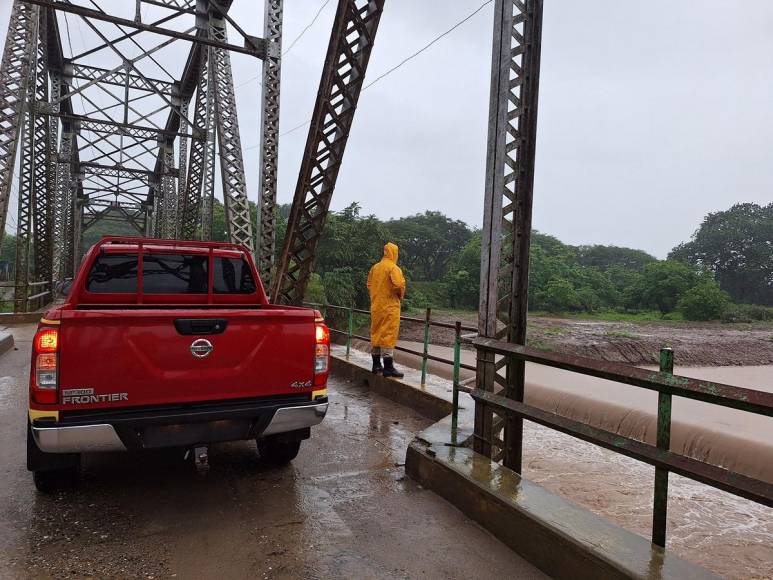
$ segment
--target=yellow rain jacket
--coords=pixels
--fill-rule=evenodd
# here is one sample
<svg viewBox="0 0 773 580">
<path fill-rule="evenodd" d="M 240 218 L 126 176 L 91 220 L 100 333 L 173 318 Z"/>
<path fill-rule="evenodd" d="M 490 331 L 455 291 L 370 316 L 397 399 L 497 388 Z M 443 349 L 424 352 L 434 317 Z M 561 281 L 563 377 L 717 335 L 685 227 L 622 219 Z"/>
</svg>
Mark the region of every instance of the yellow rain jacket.
<svg viewBox="0 0 773 580">
<path fill-rule="evenodd" d="M 406 283 L 401 269 L 397 266 L 398 254 L 398 246 L 390 242 L 385 245 L 383 259 L 373 266 L 369 272 L 367 286 L 369 290 L 371 302 L 371 343 L 373 347 L 395 348 L 399 333 L 401 301 L 404 295 Z"/>
</svg>

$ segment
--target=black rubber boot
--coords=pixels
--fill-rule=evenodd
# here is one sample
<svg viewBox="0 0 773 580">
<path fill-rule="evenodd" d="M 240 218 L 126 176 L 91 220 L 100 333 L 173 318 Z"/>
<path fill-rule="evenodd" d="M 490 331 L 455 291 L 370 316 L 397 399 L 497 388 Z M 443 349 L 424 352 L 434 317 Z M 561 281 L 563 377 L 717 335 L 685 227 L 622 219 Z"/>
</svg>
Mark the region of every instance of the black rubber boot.
<svg viewBox="0 0 773 580">
<path fill-rule="evenodd" d="M 384 360 L 383 376 L 386 377 L 403 378 L 404 374 L 396 369 L 394 366 L 393 357 L 384 357 L 383 362 Z"/>
<path fill-rule="evenodd" d="M 373 364 L 372 369 L 372 373 L 375 374 L 382 374 L 384 369 L 383 369 L 379 355 L 372 355 Z"/>
</svg>

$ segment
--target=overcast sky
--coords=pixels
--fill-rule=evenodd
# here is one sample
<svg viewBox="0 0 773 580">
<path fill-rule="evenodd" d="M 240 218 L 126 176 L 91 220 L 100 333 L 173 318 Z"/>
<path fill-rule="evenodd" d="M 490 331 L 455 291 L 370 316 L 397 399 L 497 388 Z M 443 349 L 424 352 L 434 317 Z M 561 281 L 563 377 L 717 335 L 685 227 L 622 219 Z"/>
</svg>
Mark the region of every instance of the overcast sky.
<svg viewBox="0 0 773 580">
<path fill-rule="evenodd" d="M 571 244 L 602 243 L 641 248 L 663 258 L 674 245 L 689 238 L 705 214 L 743 201 L 773 203 L 773 3 L 769 0 L 585 0 L 545 0 L 533 227 Z M 493 2 L 460 28 L 362 94 L 333 200 L 333 210 L 358 201 L 365 212 L 387 219 L 432 209 L 479 227 L 482 217 Z M 375 78 L 479 7 L 483 0 L 387 0 L 367 77 Z M 282 61 L 281 131 L 285 132 L 310 118 L 337 0 L 330 0 L 315 23 Z M 235 54 L 233 63 L 250 198 L 256 200 L 260 88 L 258 84 L 259 61 Z M 280 138 L 279 201 L 290 203 L 307 134 L 307 126 Z M 285 48 L 307 26 L 325 0 L 285 0 L 284 37 Z M 235 0 L 232 12 L 250 33 L 262 34 L 262 1 Z M 8 18 L 10 0 L 0 0 L 3 24 Z M 121 2 L 121 8 L 133 13 L 133 2 Z M 73 32 L 76 52 L 81 39 Z M 101 0 L 103 8 L 118 3 Z"/>
</svg>

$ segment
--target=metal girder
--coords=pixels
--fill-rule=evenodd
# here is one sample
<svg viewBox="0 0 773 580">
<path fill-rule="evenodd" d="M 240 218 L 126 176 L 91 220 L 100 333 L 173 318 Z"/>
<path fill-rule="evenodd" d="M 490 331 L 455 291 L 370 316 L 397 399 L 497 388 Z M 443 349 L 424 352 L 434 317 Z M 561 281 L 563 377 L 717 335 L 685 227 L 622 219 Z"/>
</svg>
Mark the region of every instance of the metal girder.
<svg viewBox="0 0 773 580">
<path fill-rule="evenodd" d="M 64 0 L 27 0 L 28 3 L 55 9 L 59 11 L 75 14 L 85 18 L 112 23 L 124 28 L 134 29 L 140 31 L 148 32 L 172 38 L 185 40 L 194 43 L 203 44 L 229 51 L 241 53 L 260 58 L 264 58 L 266 51 L 266 42 L 262 39 L 253 37 L 245 38 L 245 46 L 230 44 L 225 40 L 202 37 L 171 29 L 165 28 L 111 15 L 101 11 L 74 4 Z"/>
<path fill-rule="evenodd" d="M 177 197 L 176 182 L 173 175 L 169 173 L 169 169 L 174 167 L 174 151 L 172 143 L 166 143 L 164 147 L 165 172 L 161 175 L 161 184 L 163 211 L 162 210 L 161 233 L 162 237 L 171 239 L 176 237 L 177 221 Z"/>
<path fill-rule="evenodd" d="M 30 66 L 35 57 L 35 41 L 38 23 L 38 8 L 15 0 L 11 11 L 6 40 L 0 67 L 0 243 L 4 235 L 15 162 L 24 118 L 23 108 L 27 93 Z"/>
<path fill-rule="evenodd" d="M 81 162 L 81 167 L 85 175 L 100 175 L 110 177 L 127 177 L 140 180 L 147 182 L 153 181 L 156 176 L 152 171 L 132 168 L 119 165 L 102 165 L 89 162 Z M 160 175 L 176 177 L 177 172 L 172 165 Z"/>
<path fill-rule="evenodd" d="M 268 56 L 263 60 L 262 73 L 262 111 L 260 168 L 258 194 L 258 231 L 256 255 L 257 266 L 264 285 L 269 285 L 274 261 L 278 155 L 280 91 L 283 0 L 265 0 L 264 35 L 269 45 Z"/>
<path fill-rule="evenodd" d="M 339 0 L 314 111 L 295 193 L 281 257 L 273 283 L 271 295 L 274 302 L 297 305 L 301 303 L 313 268 L 316 250 L 326 219 L 353 119 L 385 0 Z"/>
<path fill-rule="evenodd" d="M 199 77 L 199 83 L 194 103 L 194 127 L 197 132 L 207 137 L 192 141 L 190 151 L 188 174 L 188 178 L 185 184 L 184 193 L 181 197 L 182 204 L 181 215 L 181 238 L 189 240 L 194 239 L 197 229 L 200 225 L 201 217 L 202 188 L 205 181 L 209 166 L 214 166 L 214 132 L 212 131 L 214 114 L 214 104 L 210 94 L 212 89 L 210 68 L 208 64 L 209 60 L 207 54 L 212 50 L 207 47 L 201 59 L 201 71 Z"/>
<path fill-rule="evenodd" d="M 29 265 L 33 268 L 33 282 L 51 282 L 53 278 L 53 205 L 55 184 L 49 182 L 50 175 L 51 127 L 48 117 L 29 112 L 33 127 L 33 136 L 32 153 L 34 157 L 32 188 L 30 199 L 32 206 L 33 255 Z M 39 18 L 37 49 L 38 53 L 35 70 L 35 101 L 39 102 L 48 100 L 49 91 L 48 82 L 47 49 L 47 17 L 41 9 Z"/>
<path fill-rule="evenodd" d="M 525 344 L 529 257 L 532 208 L 543 2 L 539 0 L 495 0 L 494 33 L 482 245 L 479 318 L 479 334 L 483 337 L 503 339 L 516 344 Z M 475 423 L 475 450 L 495 458 L 502 456 L 505 466 L 521 472 L 522 419 L 511 416 L 504 423 L 505 434 L 501 440 L 498 436 L 502 423 L 494 420 L 490 412 L 476 404 Z M 498 360 L 489 352 L 481 351 L 478 356 L 477 379 L 479 389 L 493 392 L 501 387 L 508 398 L 522 402 L 524 389 L 524 363 Z"/>
<path fill-rule="evenodd" d="M 14 312 L 27 312 L 30 275 L 30 252 L 33 236 L 33 217 L 35 177 L 35 114 L 29 107 L 24 117 L 24 124 L 21 148 L 22 152 L 18 193 L 17 240 L 15 273 Z M 29 40 L 31 47 L 29 53 L 29 65 L 26 71 L 28 78 L 26 85 L 26 102 L 33 102 L 36 97 L 37 67 L 38 56 L 37 43 L 40 9 L 36 6 L 28 16 L 34 21 L 32 25 L 33 34 Z"/>
<path fill-rule="evenodd" d="M 217 136 L 228 239 L 233 243 L 244 244 L 250 251 L 254 251 L 252 226 L 246 187 L 246 183 L 231 65 L 230 54 L 221 48 L 213 48 L 211 52 L 214 84 L 215 124 L 217 128 Z M 210 36 L 223 42 L 227 41 L 225 22 L 213 15 L 210 20 Z"/>
<path fill-rule="evenodd" d="M 172 82 L 146 77 L 145 77 L 122 70 L 115 71 L 97 67 L 75 63 L 72 63 L 65 66 L 65 75 L 73 79 L 92 81 L 123 87 L 127 87 L 131 89 L 152 92 L 159 92 L 171 94 L 175 86 Z"/>
<path fill-rule="evenodd" d="M 59 147 L 57 169 L 57 205 L 55 213 L 55 225 L 54 230 L 55 246 L 58 250 L 55 254 L 56 260 L 54 274 L 60 279 L 72 276 L 72 254 L 71 223 L 73 219 L 74 203 L 74 186 L 71 175 L 73 142 L 73 135 L 69 126 L 65 125 L 62 129 Z"/>
</svg>

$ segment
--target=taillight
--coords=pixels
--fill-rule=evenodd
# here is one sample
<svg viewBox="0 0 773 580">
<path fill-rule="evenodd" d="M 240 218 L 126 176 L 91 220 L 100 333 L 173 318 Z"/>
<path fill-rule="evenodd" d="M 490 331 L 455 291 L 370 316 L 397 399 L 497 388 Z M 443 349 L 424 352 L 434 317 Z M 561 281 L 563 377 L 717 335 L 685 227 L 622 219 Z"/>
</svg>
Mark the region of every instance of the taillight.
<svg viewBox="0 0 773 580">
<path fill-rule="evenodd" d="M 59 333 L 57 328 L 44 327 L 38 330 L 33 341 L 34 349 L 34 371 L 31 375 L 32 398 L 37 403 L 50 404 L 57 403 Z"/>
<path fill-rule="evenodd" d="M 315 326 L 315 346 L 314 369 L 314 385 L 317 386 L 326 384 L 329 367 L 329 353 L 330 333 L 328 327 L 317 319 Z"/>
<path fill-rule="evenodd" d="M 58 329 L 52 328 L 43 328 L 38 331 L 35 337 L 35 348 L 38 353 L 54 353 L 58 351 Z"/>
</svg>

